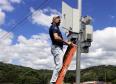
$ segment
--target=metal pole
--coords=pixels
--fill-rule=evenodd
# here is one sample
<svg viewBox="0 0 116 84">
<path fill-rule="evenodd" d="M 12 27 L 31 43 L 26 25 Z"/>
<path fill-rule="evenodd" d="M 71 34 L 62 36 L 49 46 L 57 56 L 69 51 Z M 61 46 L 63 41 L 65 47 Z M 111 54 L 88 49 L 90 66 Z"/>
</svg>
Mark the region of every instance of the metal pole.
<svg viewBox="0 0 116 84">
<path fill-rule="evenodd" d="M 80 84 L 80 67 L 81 53 L 81 41 L 80 43 L 81 39 L 81 33 L 78 34 L 77 44 L 78 46 L 77 47 L 76 60 L 76 84 Z M 82 4 L 82 0 L 77 0 L 79 13 L 79 21 L 78 21 L 79 23 L 79 27 L 77 28 L 81 29 L 81 21 L 80 23 L 81 18 Z"/>
<path fill-rule="evenodd" d="M 81 56 L 80 43 L 81 42 L 77 41 L 77 46 L 78 44 L 77 48 L 78 46 L 76 56 L 76 84 L 80 84 L 80 61 L 81 57 L 79 56 Z M 80 34 L 78 37 L 79 39 L 78 40 L 80 39 Z"/>
</svg>

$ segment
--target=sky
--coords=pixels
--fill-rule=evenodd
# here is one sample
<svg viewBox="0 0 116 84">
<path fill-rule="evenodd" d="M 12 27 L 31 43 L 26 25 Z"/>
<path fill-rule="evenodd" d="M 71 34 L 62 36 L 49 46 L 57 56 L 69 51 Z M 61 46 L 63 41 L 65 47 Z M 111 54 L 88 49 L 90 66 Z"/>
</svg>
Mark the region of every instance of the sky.
<svg viewBox="0 0 116 84">
<path fill-rule="evenodd" d="M 29 67 L 36 69 L 53 69 L 55 65 L 54 66 L 53 58 L 50 51 L 51 45 L 51 43 L 48 32 L 49 26 L 51 25 L 52 17 L 57 15 L 61 15 L 62 8 L 61 10 L 61 8 L 62 0 L 48 0 L 48 2 L 40 7 L 39 6 L 45 1 L 43 0 L 0 0 L 0 62 L 8 63 Z M 116 39 L 116 10 L 116 4 L 115 6 L 116 0 L 82 0 L 83 5 L 82 6 L 82 16 L 88 15 L 92 17 L 93 18 L 93 22 L 92 24 L 94 28 L 92 45 L 88 54 L 82 54 L 81 59 L 81 68 L 86 68 L 91 66 L 104 65 L 116 65 L 116 45 L 115 47 Z M 75 8 L 77 8 L 77 1 L 75 0 L 64 0 L 66 3 Z M 75 64 L 76 62 L 76 56 L 74 56 L 69 69 L 75 70 L 76 68 Z M 63 35 L 65 38 L 64 32 L 63 30 Z M 25 19 L 28 15 L 29 17 Z M 65 49 L 64 47 L 64 53 L 65 51 L 66 47 Z"/>
</svg>

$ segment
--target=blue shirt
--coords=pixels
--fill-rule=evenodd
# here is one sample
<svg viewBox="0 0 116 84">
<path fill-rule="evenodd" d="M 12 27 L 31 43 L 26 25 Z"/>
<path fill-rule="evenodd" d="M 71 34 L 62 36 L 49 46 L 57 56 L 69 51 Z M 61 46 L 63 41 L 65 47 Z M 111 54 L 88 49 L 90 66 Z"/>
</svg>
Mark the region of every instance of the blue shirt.
<svg viewBox="0 0 116 84">
<path fill-rule="evenodd" d="M 61 32 L 58 26 L 57 26 L 53 24 L 52 24 L 49 29 L 49 33 L 52 43 L 52 45 L 56 45 L 62 48 L 63 48 L 63 42 L 62 42 L 55 40 L 53 34 L 55 33 L 59 34 L 57 35 L 59 36 L 63 39 Z"/>
</svg>

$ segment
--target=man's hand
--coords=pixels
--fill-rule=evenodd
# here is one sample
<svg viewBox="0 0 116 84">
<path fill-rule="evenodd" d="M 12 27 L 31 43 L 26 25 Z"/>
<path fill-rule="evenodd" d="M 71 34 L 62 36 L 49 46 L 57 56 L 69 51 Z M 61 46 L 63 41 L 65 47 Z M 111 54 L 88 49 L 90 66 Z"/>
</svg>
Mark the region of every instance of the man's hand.
<svg viewBox="0 0 116 84">
<path fill-rule="evenodd" d="M 63 41 L 66 45 L 71 46 L 74 44 L 70 41 Z"/>
<path fill-rule="evenodd" d="M 69 41 L 68 40 L 67 45 L 71 46 L 69 45 L 72 45 L 72 43 L 73 42 Z"/>
</svg>

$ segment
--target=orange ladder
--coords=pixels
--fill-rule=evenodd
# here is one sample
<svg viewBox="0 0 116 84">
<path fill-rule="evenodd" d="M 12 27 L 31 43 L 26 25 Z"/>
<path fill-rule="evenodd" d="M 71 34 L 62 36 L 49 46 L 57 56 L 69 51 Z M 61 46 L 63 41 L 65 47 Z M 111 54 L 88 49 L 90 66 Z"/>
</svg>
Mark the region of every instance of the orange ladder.
<svg viewBox="0 0 116 84">
<path fill-rule="evenodd" d="M 77 46 L 75 45 L 71 46 L 70 48 L 70 46 L 68 47 L 64 56 L 64 59 L 62 68 L 59 73 L 58 76 L 56 83 L 57 84 L 63 84 L 63 81 L 66 73 L 70 64 L 75 52 L 76 52 Z"/>
</svg>

